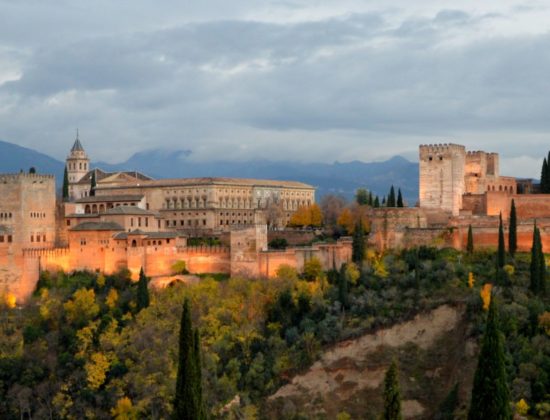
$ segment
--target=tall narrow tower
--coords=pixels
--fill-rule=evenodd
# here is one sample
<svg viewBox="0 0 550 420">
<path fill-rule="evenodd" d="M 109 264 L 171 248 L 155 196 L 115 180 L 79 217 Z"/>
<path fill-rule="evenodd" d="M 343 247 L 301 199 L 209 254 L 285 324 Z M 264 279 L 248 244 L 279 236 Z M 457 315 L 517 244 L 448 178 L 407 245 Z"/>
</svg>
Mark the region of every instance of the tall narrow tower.
<svg viewBox="0 0 550 420">
<path fill-rule="evenodd" d="M 79 198 L 75 186 L 88 172 L 90 170 L 89 165 L 89 159 L 79 139 L 79 134 L 77 129 L 76 139 L 66 160 L 66 164 L 69 183 L 69 198 L 72 200 Z"/>
</svg>

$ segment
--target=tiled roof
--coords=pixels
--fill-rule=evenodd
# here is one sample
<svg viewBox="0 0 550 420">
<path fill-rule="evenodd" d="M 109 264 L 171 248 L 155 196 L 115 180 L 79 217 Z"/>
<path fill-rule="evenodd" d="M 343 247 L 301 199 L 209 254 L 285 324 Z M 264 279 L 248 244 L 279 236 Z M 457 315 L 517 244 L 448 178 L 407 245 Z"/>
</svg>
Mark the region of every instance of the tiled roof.
<svg viewBox="0 0 550 420">
<path fill-rule="evenodd" d="M 110 202 L 123 202 L 140 201 L 143 199 L 143 195 L 124 195 L 99 195 L 86 197 L 75 200 L 76 203 L 89 203 Z"/>
<path fill-rule="evenodd" d="M 172 239 L 176 238 L 180 236 L 175 232 L 146 232 L 139 230 L 135 230 L 130 232 L 122 232 L 115 235 L 113 239 L 123 240 L 127 239 L 131 236 L 145 236 L 145 239 Z"/>
<path fill-rule="evenodd" d="M 96 183 L 101 183 L 99 182 L 120 174 L 126 175 L 134 179 L 142 181 L 148 181 L 152 180 L 152 178 L 142 173 L 135 171 L 108 172 L 106 172 L 98 168 L 97 168 L 90 171 L 86 174 L 79 180 L 77 184 L 82 185 L 90 185 L 92 177 L 93 172 L 96 171 Z"/>
<path fill-rule="evenodd" d="M 112 222 L 85 222 L 78 225 L 71 229 L 71 231 L 123 231 L 124 229 L 118 223 Z"/>
<path fill-rule="evenodd" d="M 77 151 L 84 151 L 84 149 L 78 137 L 77 137 L 71 149 L 72 152 Z"/>
<path fill-rule="evenodd" d="M 267 180 L 255 179 L 237 178 L 204 177 L 206 178 L 188 178 L 170 179 L 148 180 L 137 183 L 128 183 L 118 186 L 103 186 L 99 185 L 97 189 L 108 189 L 125 188 L 133 186 L 146 187 L 174 187 L 199 186 L 218 185 L 239 186 L 262 187 L 279 187 L 296 188 L 313 189 L 313 186 L 301 182 L 293 181 Z"/>
<path fill-rule="evenodd" d="M 107 210 L 102 214 L 109 215 L 155 215 L 157 214 L 151 211 L 145 210 L 136 206 L 118 206 Z"/>
</svg>

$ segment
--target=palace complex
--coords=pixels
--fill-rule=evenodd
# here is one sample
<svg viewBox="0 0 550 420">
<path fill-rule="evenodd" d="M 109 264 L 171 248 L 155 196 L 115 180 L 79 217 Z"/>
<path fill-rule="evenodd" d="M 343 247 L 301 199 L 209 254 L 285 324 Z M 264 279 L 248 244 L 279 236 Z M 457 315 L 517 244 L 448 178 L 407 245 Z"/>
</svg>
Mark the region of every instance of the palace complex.
<svg viewBox="0 0 550 420">
<path fill-rule="evenodd" d="M 284 228 L 297 208 L 315 203 L 315 188 L 301 182 L 228 178 L 154 179 L 137 171 L 107 172 L 90 166 L 90 161 L 77 135 L 66 161 L 67 198 L 62 201 L 56 198 L 55 180 L 53 176 L 21 173 L 0 176 L 0 292 L 7 290 L 22 301 L 33 291 L 41 270 L 86 270 L 109 273 L 128 268 L 135 279 L 142 267 L 148 276 L 161 278 L 172 274 L 172 266 L 179 261 L 184 261 L 189 271 L 195 273 L 223 273 L 246 276 L 274 276 L 280 264 L 287 264 L 301 270 L 305 262 L 313 257 L 319 258 L 325 268 L 338 267 L 351 258 L 351 242 L 345 239 L 336 243 L 274 251 L 268 251 L 268 225 L 273 228 Z M 213 236 L 226 235 L 226 246 L 187 246 L 188 236 Z"/>
<path fill-rule="evenodd" d="M 127 268 L 135 280 L 141 268 L 153 279 L 171 278 L 173 264 L 183 260 L 191 273 L 227 273 L 233 275 L 271 277 L 283 263 L 302 271 L 305 262 L 314 257 L 318 258 L 325 269 L 336 268 L 351 259 L 351 241 L 345 238 L 330 244 L 321 243 L 306 247 L 290 247 L 284 250 L 268 250 L 268 228 L 283 228 L 297 209 L 315 203 L 315 188 L 301 182 L 227 178 L 156 179 L 136 171 L 108 172 L 90 166 L 89 159 L 77 135 L 66 162 L 66 199 L 57 200 L 54 176 L 28 173 L 0 175 L 0 293 L 6 290 L 23 301 L 34 289 L 41 270 L 86 270 L 109 273 Z M 419 202 L 415 208 L 369 208 L 368 213 L 370 224 L 369 245 L 379 250 L 424 245 L 462 249 L 466 246 L 468 228 L 472 225 L 475 247 L 496 247 L 500 214 L 506 223 L 514 199 L 518 218 L 518 249 L 525 251 L 530 250 L 534 221 L 540 226 L 544 249 L 550 249 L 550 194 L 535 194 L 532 182 L 501 176 L 498 153 L 467 152 L 464 146 L 454 144 L 420 145 L 419 152 Z M 224 246 L 188 246 L 189 236 L 225 236 Z"/>
</svg>

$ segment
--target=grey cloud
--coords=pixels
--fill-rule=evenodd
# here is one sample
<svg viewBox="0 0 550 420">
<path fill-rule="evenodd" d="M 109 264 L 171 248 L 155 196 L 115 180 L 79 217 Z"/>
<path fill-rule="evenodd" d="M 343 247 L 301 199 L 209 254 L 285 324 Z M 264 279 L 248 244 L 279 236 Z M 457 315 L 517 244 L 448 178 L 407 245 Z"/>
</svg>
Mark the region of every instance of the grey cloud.
<svg viewBox="0 0 550 420">
<path fill-rule="evenodd" d="M 261 157 L 328 160 L 360 156 L 364 160 L 415 149 L 418 142 L 432 142 L 443 137 L 478 143 L 481 138 L 496 151 L 499 143 L 487 133 L 507 130 L 506 139 L 522 136 L 529 145 L 529 153 L 535 153 L 536 141 L 528 142 L 550 128 L 546 113 L 549 107 L 547 74 L 550 69 L 549 35 L 484 37 L 471 41 L 453 42 L 457 32 L 476 31 L 483 19 L 497 18 L 493 15 L 476 16 L 459 10 L 443 10 L 430 17 L 413 17 L 395 25 L 382 13 L 358 13 L 317 21 L 284 24 L 241 20 L 223 20 L 189 23 L 122 33 L 92 31 L 67 41 L 31 48 L 19 58 L 24 63 L 22 79 L 0 85 L 0 100 L 11 105 L 4 111 L 0 105 L 0 136 L 30 146 L 47 137 L 49 148 L 62 157 L 75 127 L 80 125 L 92 153 L 103 159 L 118 160 L 109 149 L 115 140 L 120 159 L 133 152 L 153 147 L 192 148 L 202 158 L 221 153 L 230 159 Z M 506 147 L 505 152 L 513 155 L 519 148 Z"/>
</svg>

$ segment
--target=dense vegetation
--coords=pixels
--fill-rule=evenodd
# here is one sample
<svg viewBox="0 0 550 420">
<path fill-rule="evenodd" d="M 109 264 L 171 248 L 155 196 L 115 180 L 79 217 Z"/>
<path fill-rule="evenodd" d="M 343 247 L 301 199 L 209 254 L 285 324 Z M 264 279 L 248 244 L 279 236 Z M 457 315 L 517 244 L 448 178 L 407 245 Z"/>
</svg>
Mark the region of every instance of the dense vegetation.
<svg viewBox="0 0 550 420">
<path fill-rule="evenodd" d="M 484 332 L 487 306 L 491 297 L 498 302 L 500 318 L 498 329 L 504 336 L 504 359 L 511 404 L 514 410 L 543 418 L 550 413 L 550 302 L 543 293 L 530 290 L 530 254 L 507 255 L 500 282 L 491 289 L 485 283 L 494 283 L 498 268 L 495 252 L 475 252 L 469 254 L 423 247 L 394 254 L 381 255 L 367 249 L 361 271 L 354 263 L 324 274 L 315 258 L 307 263 L 303 273 L 298 274 L 290 267 L 280 267 L 278 278 L 272 280 L 218 279 L 206 278 L 191 287 L 179 283 L 161 291 L 150 291 L 148 305 L 138 302 L 138 283 L 132 283 L 127 272 L 107 276 L 85 273 L 42 275 L 34 297 L 25 307 L 14 308 L 6 301 L 0 312 L 0 418 L 169 418 L 173 408 L 178 368 L 179 329 L 184 299 L 189 298 L 192 324 L 199 328 L 202 351 L 203 396 L 209 416 L 227 418 L 262 418 L 265 399 L 294 375 L 310 366 L 324 347 L 408 319 L 418 313 L 448 302 L 467 306 L 472 338 L 479 339 Z M 447 413 L 460 409 L 455 388 L 434 396 L 434 406 L 441 405 Z"/>
</svg>

